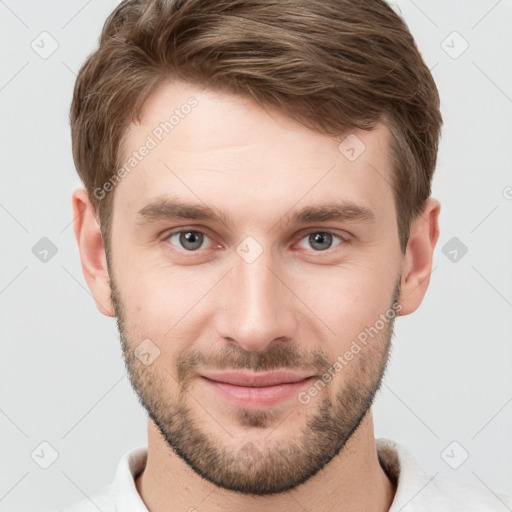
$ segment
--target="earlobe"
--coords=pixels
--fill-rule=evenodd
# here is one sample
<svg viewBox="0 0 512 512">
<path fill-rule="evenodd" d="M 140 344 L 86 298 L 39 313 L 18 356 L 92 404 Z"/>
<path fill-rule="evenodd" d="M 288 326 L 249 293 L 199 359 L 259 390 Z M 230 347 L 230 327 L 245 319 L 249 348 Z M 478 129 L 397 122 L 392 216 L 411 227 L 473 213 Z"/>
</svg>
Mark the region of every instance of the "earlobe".
<svg viewBox="0 0 512 512">
<path fill-rule="evenodd" d="M 110 282 L 103 239 L 100 228 L 95 216 L 95 212 L 86 190 L 77 188 L 72 195 L 73 227 L 80 254 L 81 263 L 84 276 L 98 308 L 101 313 L 112 318 L 115 314 L 111 298 Z"/>
<path fill-rule="evenodd" d="M 400 315 L 406 315 L 415 311 L 422 302 L 428 287 L 432 270 L 433 253 L 439 237 L 439 224 L 438 219 L 441 206 L 438 200 L 429 197 L 421 214 L 412 223 L 406 252 L 403 259 L 402 270 L 400 301 L 402 307 Z"/>
</svg>

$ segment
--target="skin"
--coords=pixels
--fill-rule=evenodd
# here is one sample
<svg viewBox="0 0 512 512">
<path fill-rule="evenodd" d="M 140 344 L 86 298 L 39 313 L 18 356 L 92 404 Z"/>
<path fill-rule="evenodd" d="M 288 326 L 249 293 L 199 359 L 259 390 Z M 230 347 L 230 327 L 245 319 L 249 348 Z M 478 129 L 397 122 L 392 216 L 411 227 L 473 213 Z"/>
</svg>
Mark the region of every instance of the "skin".
<svg viewBox="0 0 512 512">
<path fill-rule="evenodd" d="M 388 151 L 389 131 L 380 123 L 373 132 L 352 131 L 367 147 L 353 162 L 337 149 L 342 138 L 321 135 L 269 108 L 262 108 L 248 99 L 175 81 L 163 84 L 147 100 L 140 124 L 130 126 L 124 149 L 126 157 L 142 145 L 154 128 L 193 95 L 199 103 L 114 189 L 111 255 L 108 266 L 99 224 L 85 189 L 73 192 L 74 224 L 84 275 L 101 313 L 118 319 L 124 355 L 132 384 L 148 414 L 148 462 L 136 481 L 137 489 L 151 512 L 182 510 L 235 511 L 297 510 L 348 511 L 387 511 L 396 489 L 379 464 L 375 445 L 371 404 L 383 376 L 389 352 L 393 322 L 389 322 L 306 404 L 295 396 L 271 407 L 257 410 L 231 405 L 204 383 L 199 373 L 215 369 L 298 369 L 321 378 L 364 329 L 372 325 L 399 300 L 399 315 L 412 314 L 419 306 L 429 285 L 433 251 L 438 238 L 439 202 L 431 197 L 413 224 L 405 255 L 400 249 Z M 194 204 L 214 207 L 231 217 L 232 223 L 203 220 L 141 218 L 138 212 L 153 201 L 171 196 Z M 298 225 L 288 222 L 295 211 L 307 206 L 317 206 L 334 201 L 348 201 L 374 212 L 374 221 L 361 219 L 316 221 Z M 151 364 L 145 365 L 133 354 L 143 340 L 147 340 L 160 352 Z M 250 264 L 237 250 L 248 235 L 258 242 L 261 254 Z M 191 250 L 185 239 L 168 231 L 205 232 L 201 248 Z M 334 234 L 317 245 L 314 238 L 317 232 Z"/>
</svg>

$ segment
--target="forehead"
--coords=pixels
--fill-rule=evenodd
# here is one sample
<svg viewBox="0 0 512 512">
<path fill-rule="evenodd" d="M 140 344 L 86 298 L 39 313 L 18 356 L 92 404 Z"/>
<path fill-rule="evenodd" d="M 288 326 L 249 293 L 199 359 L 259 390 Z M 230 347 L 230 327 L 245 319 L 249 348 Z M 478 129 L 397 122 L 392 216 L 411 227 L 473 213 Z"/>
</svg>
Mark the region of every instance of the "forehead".
<svg viewBox="0 0 512 512">
<path fill-rule="evenodd" d="M 139 124 L 132 124 L 127 131 L 123 146 L 122 160 L 125 171 L 115 190 L 114 209 L 132 213 L 167 194 L 222 208 L 236 216 L 237 211 L 252 211 L 262 215 L 281 215 L 295 205 L 302 207 L 332 200 L 344 199 L 372 210 L 379 216 L 395 215 L 389 152 L 389 130 L 380 123 L 372 132 L 354 130 L 336 138 L 317 133 L 271 108 L 261 106 L 248 98 L 198 87 L 179 81 L 171 81 L 160 85 L 146 101 Z"/>
</svg>

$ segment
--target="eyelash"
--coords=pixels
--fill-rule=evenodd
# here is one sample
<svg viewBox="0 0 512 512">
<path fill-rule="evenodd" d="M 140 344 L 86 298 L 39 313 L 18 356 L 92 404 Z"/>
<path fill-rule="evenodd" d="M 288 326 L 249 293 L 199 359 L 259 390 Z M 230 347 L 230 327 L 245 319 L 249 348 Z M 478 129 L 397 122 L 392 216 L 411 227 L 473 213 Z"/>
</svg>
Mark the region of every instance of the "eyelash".
<svg viewBox="0 0 512 512">
<path fill-rule="evenodd" d="M 324 250 L 312 250 L 312 252 L 320 254 L 325 252 L 326 253 L 332 249 L 336 247 L 344 244 L 348 242 L 348 237 L 344 237 L 338 234 L 331 231 L 325 230 L 317 230 L 311 230 L 305 233 L 298 241 L 302 241 L 308 237 L 312 234 L 321 234 L 332 235 L 333 238 L 337 238 L 341 242 L 335 245 Z M 181 229 L 175 231 L 169 232 L 164 236 L 164 241 L 170 241 L 171 236 L 178 235 L 184 233 L 197 233 L 207 237 L 211 239 L 207 232 L 199 229 L 185 229 L 181 228 Z M 202 250 L 201 249 L 189 250 L 185 249 L 181 249 L 182 252 L 191 253 L 189 254 L 198 253 Z"/>
</svg>

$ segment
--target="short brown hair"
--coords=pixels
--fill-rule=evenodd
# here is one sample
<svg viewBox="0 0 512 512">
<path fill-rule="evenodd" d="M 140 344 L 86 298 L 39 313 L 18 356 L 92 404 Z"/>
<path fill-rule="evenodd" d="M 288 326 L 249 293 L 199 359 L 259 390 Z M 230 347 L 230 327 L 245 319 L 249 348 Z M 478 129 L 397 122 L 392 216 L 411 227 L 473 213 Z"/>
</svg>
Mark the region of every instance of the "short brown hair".
<svg viewBox="0 0 512 512">
<path fill-rule="evenodd" d="M 87 58 L 77 77 L 70 113 L 73 159 L 99 218 L 108 257 L 112 212 L 112 192 L 99 200 L 93 192 L 114 175 L 121 165 L 123 138 L 129 125 L 140 120 L 143 104 L 157 85 L 173 77 L 195 84 L 248 97 L 263 105 L 274 107 L 312 129 L 327 135 L 338 136 L 356 128 L 370 130 L 382 121 L 391 132 L 390 156 L 393 170 L 393 186 L 401 248 L 405 252 L 412 220 L 420 213 L 431 192 L 431 182 L 435 167 L 442 122 L 436 85 L 405 23 L 384 0 L 124 0 L 106 20 L 100 38 L 98 49 Z"/>
</svg>

